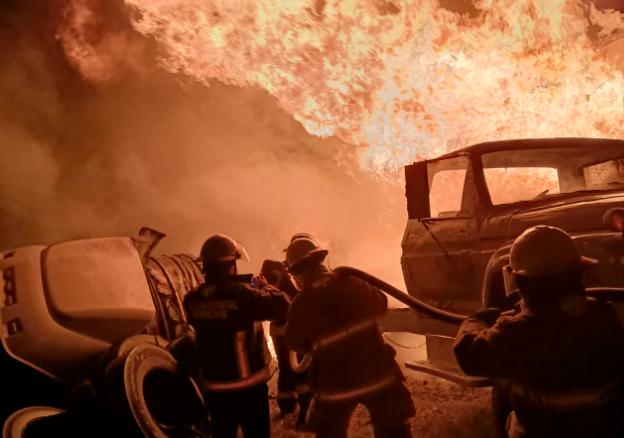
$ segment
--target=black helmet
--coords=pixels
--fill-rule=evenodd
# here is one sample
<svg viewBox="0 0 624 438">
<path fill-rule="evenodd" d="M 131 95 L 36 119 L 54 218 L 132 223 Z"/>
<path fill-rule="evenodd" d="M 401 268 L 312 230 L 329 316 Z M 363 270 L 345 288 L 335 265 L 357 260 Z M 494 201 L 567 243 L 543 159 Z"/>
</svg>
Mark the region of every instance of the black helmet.
<svg viewBox="0 0 624 438">
<path fill-rule="evenodd" d="M 286 261 L 289 271 L 296 275 L 301 272 L 302 268 L 306 263 L 315 261 L 318 262 L 322 262 L 326 257 L 329 252 L 325 249 L 321 248 L 317 241 L 311 236 L 309 237 L 300 237 L 296 239 L 293 239 L 286 249 Z"/>
<path fill-rule="evenodd" d="M 234 261 L 240 259 L 249 260 L 248 254 L 243 246 L 235 240 L 225 235 L 218 234 L 212 236 L 205 241 L 201 249 L 200 256 L 204 265 L 218 263 Z"/>
</svg>

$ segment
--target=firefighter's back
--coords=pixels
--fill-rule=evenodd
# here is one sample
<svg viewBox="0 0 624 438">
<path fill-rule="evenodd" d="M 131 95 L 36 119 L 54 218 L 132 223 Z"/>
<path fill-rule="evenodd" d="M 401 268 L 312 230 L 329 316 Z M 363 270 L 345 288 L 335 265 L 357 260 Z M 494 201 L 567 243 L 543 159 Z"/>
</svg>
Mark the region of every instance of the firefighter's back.
<svg viewBox="0 0 624 438">
<path fill-rule="evenodd" d="M 569 436 L 617 436 L 619 417 L 617 413 L 620 405 L 620 376 L 624 362 L 622 358 L 623 339 L 622 330 L 614 310 L 607 303 L 579 298 L 582 310 L 579 314 L 571 315 L 556 310 L 539 314 L 526 314 L 501 324 L 501 330 L 514 332 L 516 355 L 510 355 L 509 373 L 511 378 L 510 394 L 515 413 L 529 436 L 551 432 L 560 434 L 565 431 Z"/>
<path fill-rule="evenodd" d="M 300 333 L 291 333 L 291 337 L 296 337 L 300 334 L 311 342 L 310 348 L 317 351 L 311 372 L 313 385 L 322 391 L 342 393 L 367 387 L 373 382 L 377 383 L 396 378 L 392 350 L 383 341 L 375 320 L 385 311 L 387 301 L 383 294 L 359 280 L 330 272 L 313 286 L 303 291 L 293 302 L 292 309 L 291 328 Z"/>
<path fill-rule="evenodd" d="M 196 331 L 198 340 L 198 365 L 202 372 L 202 378 L 207 381 L 224 382 L 237 380 L 246 375 L 256 372 L 265 367 L 266 352 L 264 338 L 260 323 L 254 321 L 255 311 L 254 290 L 243 282 L 230 281 L 216 284 L 204 284 L 186 296 L 185 305 L 189 321 Z"/>
</svg>

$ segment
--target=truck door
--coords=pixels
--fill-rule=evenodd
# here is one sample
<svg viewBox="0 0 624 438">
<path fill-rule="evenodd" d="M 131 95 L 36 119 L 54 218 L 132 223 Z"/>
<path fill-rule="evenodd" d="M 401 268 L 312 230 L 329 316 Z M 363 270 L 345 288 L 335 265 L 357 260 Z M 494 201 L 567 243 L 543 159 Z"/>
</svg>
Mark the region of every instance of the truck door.
<svg viewBox="0 0 624 438">
<path fill-rule="evenodd" d="M 421 163 L 420 179 L 407 177 L 410 171 L 406 169 L 406 186 L 409 206 L 411 196 L 412 208 L 408 208 L 411 216 L 419 215 L 421 217 L 410 217 L 403 240 L 402 268 L 409 293 L 440 307 L 462 313 L 473 311 L 480 306 L 480 289 L 481 273 L 476 271 L 475 257 L 478 246 L 478 223 L 477 219 L 478 197 L 475 188 L 472 168 L 469 156 L 461 155 L 444 159 Z M 422 177 L 424 170 L 428 178 Z M 415 184 L 420 187 L 414 187 L 410 185 Z"/>
</svg>

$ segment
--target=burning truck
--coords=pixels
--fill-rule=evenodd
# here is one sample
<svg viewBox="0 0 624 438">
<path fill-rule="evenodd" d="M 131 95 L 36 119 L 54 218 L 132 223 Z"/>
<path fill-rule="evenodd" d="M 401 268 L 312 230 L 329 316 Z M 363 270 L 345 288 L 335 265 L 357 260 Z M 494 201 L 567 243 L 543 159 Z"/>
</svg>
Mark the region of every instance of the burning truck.
<svg viewBox="0 0 624 438">
<path fill-rule="evenodd" d="M 185 318 L 181 303 L 184 294 L 202 281 L 199 263 L 192 255 L 151 256 L 151 250 L 164 235 L 144 228 L 137 238 L 110 238 L 70 241 L 47 246 L 30 246 L 2 253 L 0 264 L 2 274 L 0 310 L 3 375 L 20 384 L 21 392 L 3 400 L 4 437 L 14 437 L 44 421 L 62 416 L 61 405 L 90 418 L 96 411 L 100 418 L 115 418 L 128 434 L 161 437 L 203 433 L 202 398 L 193 380 L 179 372 L 169 346 L 183 330 Z M 526 229 L 537 224 L 557 225 L 572 234 L 583 253 L 601 260 L 599 268 L 585 272 L 588 292 L 619 303 L 624 287 L 624 140 L 558 138 L 502 141 L 474 145 L 431 160 L 418 162 L 405 167 L 408 220 L 402 243 L 402 264 L 407 294 L 362 271 L 344 266 L 335 270 L 363 278 L 409 306 L 405 309 L 391 309 L 381 322 L 383 330 L 419 333 L 426 336 L 428 360 L 407 362 L 408 367 L 473 387 L 493 384 L 487 379 L 465 376 L 456 365 L 450 347 L 459 323 L 469 314 L 482 307 L 510 308 L 514 302 L 514 286 L 506 271 L 511 242 Z"/>
<path fill-rule="evenodd" d="M 402 321 L 402 329 L 427 335 L 428 361 L 407 363 L 408 367 L 441 376 L 462 384 L 477 386 L 491 384 L 486 379 L 466 377 L 457 367 L 451 349 L 458 323 L 467 315 L 483 307 L 509 309 L 516 299 L 512 277 L 506 274 L 511 244 L 524 230 L 539 224 L 557 226 L 569 232 L 583 253 L 600 261 L 599 267 L 585 271 L 584 280 L 590 294 L 601 295 L 617 304 L 624 289 L 624 141 L 612 139 L 555 138 L 503 141 L 478 144 L 433 159 L 415 163 L 405 168 L 408 221 L 402 243 L 403 251 L 401 262 L 408 293 L 418 301 L 403 300 L 420 311 L 411 321 Z M 624 308 L 618 308 L 620 315 L 624 315 Z"/>
</svg>

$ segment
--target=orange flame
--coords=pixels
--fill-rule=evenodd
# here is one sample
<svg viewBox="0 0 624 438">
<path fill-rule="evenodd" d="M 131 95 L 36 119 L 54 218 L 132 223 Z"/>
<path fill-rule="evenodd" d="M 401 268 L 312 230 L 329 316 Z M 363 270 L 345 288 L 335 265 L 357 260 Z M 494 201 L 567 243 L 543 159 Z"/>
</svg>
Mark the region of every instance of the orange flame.
<svg viewBox="0 0 624 438">
<path fill-rule="evenodd" d="M 624 137 L 624 70 L 604 55 L 603 46 L 624 34 L 624 15 L 615 11 L 601 11 L 581 0 L 475 0 L 477 14 L 462 15 L 440 7 L 437 0 L 394 1 L 390 0 L 205 0 L 125 0 L 132 10 L 132 27 L 157 42 L 161 55 L 159 62 L 167 71 L 182 73 L 205 83 L 214 78 L 229 84 L 260 87 L 272 94 L 312 135 L 336 136 L 345 142 L 361 147 L 360 165 L 377 174 L 386 174 L 419 157 L 428 157 L 475 142 L 507 138 L 570 136 Z"/>
</svg>

